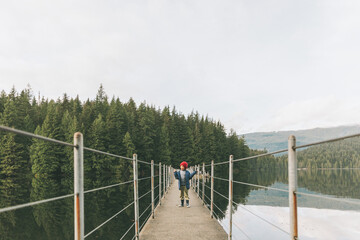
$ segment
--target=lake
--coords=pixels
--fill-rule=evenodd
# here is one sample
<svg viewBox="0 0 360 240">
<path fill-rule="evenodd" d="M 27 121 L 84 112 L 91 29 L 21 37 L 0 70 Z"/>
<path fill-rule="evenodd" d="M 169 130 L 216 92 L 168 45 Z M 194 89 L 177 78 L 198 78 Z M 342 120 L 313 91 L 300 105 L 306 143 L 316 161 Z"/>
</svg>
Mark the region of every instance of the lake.
<svg viewBox="0 0 360 240">
<path fill-rule="evenodd" d="M 267 190 L 239 184 L 234 184 L 234 201 L 242 204 L 235 208 L 233 215 L 233 229 L 234 239 L 290 239 L 284 231 L 289 233 L 288 198 L 288 193 L 271 190 Z M 73 197 L 70 198 L 0 214 L 0 240 L 6 240 L 73 239 Z M 357 205 L 298 195 L 298 207 L 299 233 L 300 239 L 358 239 L 360 235 L 360 207 Z M 360 202 L 360 169 L 350 170 L 326 170 L 298 171 L 298 191 L 320 195 L 340 198 Z M 129 204 L 133 199 L 133 184 L 128 184 L 85 194 L 85 234 L 89 232 Z M 66 176 L 58 179 L 34 178 L 29 183 L 29 189 L 20 189 L 13 192 L 15 181 L 9 182 L 2 180 L 0 200 L 1 207 L 9 206 L 63 195 L 71 193 L 73 181 L 71 176 Z M 279 169 L 275 171 L 240 171 L 234 168 L 234 180 L 283 189 L 287 189 L 287 170 Z M 126 211 L 120 214 L 85 239 L 118 240 L 130 228 L 134 221 L 133 207 L 129 207 Z M 224 229 L 228 230 L 228 201 L 214 192 L 215 203 L 220 210 L 214 208 Z M 86 176 L 85 183 L 85 190 L 95 187 L 107 186 L 114 183 L 111 177 L 102 176 L 95 182 Z M 151 210 L 146 208 L 150 205 L 150 193 L 140 199 L 140 214 L 144 213 L 140 219 L 140 226 L 144 223 Z M 215 179 L 215 190 L 224 195 L 228 196 L 228 182 Z M 150 179 L 146 179 L 139 182 L 139 196 L 145 195 L 150 188 Z M 217 166 L 215 170 L 215 176 L 228 179 L 226 166 L 222 168 Z M 139 169 L 140 174 L 139 178 L 145 178 L 150 176 L 147 165 Z M 133 227 L 123 239 L 132 239 L 134 234 Z M 210 197 L 210 190 L 206 188 L 205 194 Z M 159 187 L 154 191 L 157 198 Z M 155 178 L 155 187 L 158 183 L 158 178 Z M 208 181 L 207 186 L 211 187 Z"/>
<path fill-rule="evenodd" d="M 234 184 L 234 202 L 241 203 L 239 206 L 233 205 L 235 209 L 233 213 L 233 233 L 234 239 L 289 239 L 289 220 L 288 193 L 274 190 L 269 190 L 237 184 Z M 360 205 L 302 195 L 298 194 L 298 220 L 299 238 L 308 240 L 313 239 L 359 239 L 360 233 Z M 360 169 L 325 169 L 321 170 L 298 170 L 298 192 L 337 198 L 360 203 Z M 249 172 L 248 183 L 266 186 L 281 189 L 288 190 L 287 179 L 287 170 L 279 170 L 275 171 Z M 215 213 L 219 216 L 219 221 L 226 231 L 228 231 L 228 201 L 214 192 L 214 199 L 215 203 L 222 211 L 214 206 Z M 228 196 L 227 182 L 217 179 L 215 181 L 215 189 L 225 196 Z M 206 188 L 206 195 L 210 197 L 210 190 Z M 234 175 L 234 180 L 239 177 Z M 210 182 L 205 183 L 210 187 Z M 228 178 L 223 175 L 222 178 Z"/>
</svg>

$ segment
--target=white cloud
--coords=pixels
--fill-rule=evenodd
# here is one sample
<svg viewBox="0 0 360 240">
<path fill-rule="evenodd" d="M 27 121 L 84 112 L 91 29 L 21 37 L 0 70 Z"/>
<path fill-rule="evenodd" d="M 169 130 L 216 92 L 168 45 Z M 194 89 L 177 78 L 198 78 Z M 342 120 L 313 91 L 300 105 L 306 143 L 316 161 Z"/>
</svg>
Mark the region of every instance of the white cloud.
<svg viewBox="0 0 360 240">
<path fill-rule="evenodd" d="M 275 130 L 313 126 L 344 124 L 355 120 L 358 115 L 352 113 L 359 106 L 346 99 L 353 97 L 358 102 L 360 69 L 357 65 L 360 60 L 359 1 L 277 1 L 219 1 L 215 0 L 185 1 L 92 1 L 51 2 L 41 1 L 6 1 L 0 4 L 0 71 L 1 89 L 9 90 L 14 84 L 19 90 L 30 83 L 34 90 L 50 98 L 56 98 L 67 92 L 71 97 L 79 94 L 82 99 L 94 97 L 101 82 L 110 96 L 115 95 L 126 101 L 130 96 L 139 101 L 146 101 L 160 106 L 175 105 L 181 112 L 188 113 L 194 109 L 226 124 L 227 129 L 234 128 L 240 133 L 264 129 Z M 326 100 L 329 95 L 343 102 L 337 111 L 342 114 L 333 114 Z M 294 113 L 291 106 L 283 107 L 292 102 L 302 114 L 298 117 L 302 122 L 295 123 L 283 112 Z M 313 101 L 321 105 L 320 109 L 313 105 Z M 321 108 L 329 109 L 326 114 Z"/>
<path fill-rule="evenodd" d="M 334 95 L 306 100 L 292 102 L 286 105 L 269 118 L 266 123 L 261 126 L 260 129 L 269 131 L 270 130 L 290 130 L 314 128 L 320 126 L 327 127 L 341 125 L 356 124 L 360 124 L 360 97 L 340 98 Z"/>
</svg>

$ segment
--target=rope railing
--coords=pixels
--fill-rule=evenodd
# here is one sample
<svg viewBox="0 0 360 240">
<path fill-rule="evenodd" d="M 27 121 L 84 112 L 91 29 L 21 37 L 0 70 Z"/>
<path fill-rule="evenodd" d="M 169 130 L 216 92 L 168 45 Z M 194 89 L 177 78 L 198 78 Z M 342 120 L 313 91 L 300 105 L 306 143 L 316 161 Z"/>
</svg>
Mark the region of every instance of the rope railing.
<svg viewBox="0 0 360 240">
<path fill-rule="evenodd" d="M 20 130 L 0 125 L 0 130 L 20 135 L 34 138 L 53 143 L 74 148 L 74 194 L 70 194 L 56 197 L 3 208 L 0 209 L 0 213 L 6 212 L 58 200 L 74 197 L 75 208 L 74 209 L 74 228 L 75 240 L 82 240 L 89 236 L 127 209 L 133 205 L 134 205 L 135 215 L 135 221 L 120 239 L 124 238 L 135 225 L 135 233 L 133 239 L 139 236 L 139 231 L 149 218 L 149 216 L 139 229 L 138 225 L 139 217 L 136 210 L 139 206 L 139 200 L 152 192 L 151 203 L 146 209 L 143 214 L 158 200 L 156 207 L 159 207 L 161 201 L 160 196 L 162 197 L 166 195 L 167 190 L 170 186 L 169 183 L 171 180 L 170 173 L 172 169 L 170 166 L 158 164 L 153 161 L 149 162 L 138 160 L 136 154 L 131 158 L 126 157 L 111 153 L 83 146 L 83 138 L 81 133 L 74 133 L 74 144 L 69 143 Z M 134 183 L 134 200 L 128 205 L 111 217 L 85 235 L 84 230 L 84 194 L 90 193 L 123 185 Z M 134 176 L 132 180 L 117 183 L 84 191 L 83 188 L 84 179 L 83 173 L 84 151 L 86 151 L 130 161 L 133 163 Z M 151 190 L 150 190 L 138 198 L 138 183 L 143 180 L 149 179 L 153 178 Z M 145 164 L 151 167 L 151 174 L 152 176 L 139 179 L 137 169 L 138 163 Z M 154 193 L 156 188 L 159 188 L 159 195 L 154 199 Z M 159 170 L 157 175 L 154 174 L 154 166 L 158 166 Z M 159 183 L 157 186 L 153 186 L 154 181 L 159 177 Z M 154 207 L 150 215 L 154 212 Z"/>
</svg>

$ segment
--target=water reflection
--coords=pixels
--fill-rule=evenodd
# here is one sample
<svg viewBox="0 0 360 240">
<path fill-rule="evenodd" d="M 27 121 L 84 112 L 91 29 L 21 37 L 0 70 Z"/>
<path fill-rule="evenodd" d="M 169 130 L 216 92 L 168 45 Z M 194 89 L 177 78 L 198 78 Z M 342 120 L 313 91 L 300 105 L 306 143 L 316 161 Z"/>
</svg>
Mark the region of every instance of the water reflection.
<svg viewBox="0 0 360 240">
<path fill-rule="evenodd" d="M 56 240 L 73 239 L 74 235 L 73 198 L 69 198 L 55 201 L 0 214 L 0 240 L 43 240 L 52 239 Z M 20 188 L 10 182 L 6 183 L 5 179 L 1 179 L 1 183 L 0 208 L 19 204 L 63 195 L 71 193 L 73 184 L 71 176 L 62 178 L 53 178 L 37 176 L 31 180 L 31 186 L 27 183 L 28 190 L 18 190 L 25 188 Z M 85 233 L 89 232 L 111 217 L 133 201 L 133 183 L 128 184 L 85 194 Z M 134 221 L 134 206 L 130 207 L 88 237 L 86 239 L 119 239 L 130 227 Z M 107 174 L 100 176 L 86 175 L 85 184 L 85 190 L 108 185 L 120 182 L 125 182 L 124 178 L 131 179 L 132 172 L 128 168 L 127 173 L 120 173 L 119 175 Z M 151 208 L 145 210 L 151 202 L 151 194 L 146 194 L 139 202 L 140 205 L 139 210 L 143 215 L 140 219 L 140 225 L 142 225 L 151 212 Z M 146 179 L 139 182 L 139 196 L 142 196 L 150 190 L 151 183 L 151 179 Z M 139 178 L 150 177 L 150 167 L 143 166 L 139 168 Z M 132 239 L 134 235 L 134 229 L 133 227 L 123 239 Z M 155 197 L 159 196 L 159 188 L 155 188 Z M 156 187 L 159 181 L 157 176 L 154 183 Z M 158 175 L 157 170 L 154 175 Z M 155 202 L 157 205 L 158 199 Z"/>
<path fill-rule="evenodd" d="M 234 202 L 244 204 L 239 206 L 233 203 L 234 215 L 234 224 L 238 224 L 243 229 L 244 233 L 233 226 L 235 238 L 246 239 L 246 233 L 252 239 L 258 239 L 264 237 L 272 239 L 289 239 L 286 234 L 266 223 L 243 208 L 244 207 L 267 220 L 288 231 L 288 198 L 287 193 L 239 184 L 234 184 Z M 70 198 L 0 214 L 0 240 L 37 239 L 73 239 L 73 199 Z M 351 236 L 359 236 L 360 223 L 359 206 L 317 198 L 313 198 L 299 195 L 298 201 L 299 211 L 299 231 L 302 239 L 323 239 L 325 235 L 318 237 L 318 231 L 326 231 L 330 234 L 337 234 L 341 232 L 345 237 L 340 239 L 355 239 Z M 300 192 L 319 194 L 360 201 L 360 180 L 360 169 L 350 170 L 326 170 L 298 171 L 298 188 Z M 60 178 L 47 178 L 38 176 L 30 181 L 23 182 L 1 179 L 0 207 L 4 207 L 61 195 L 71 193 L 73 184 L 71 176 Z M 85 194 L 85 233 L 89 232 L 129 204 L 133 198 L 133 188 L 132 183 L 112 188 Z M 287 169 L 277 169 L 273 171 L 247 171 L 237 166 L 234 170 L 234 180 L 283 189 L 287 189 Z M 134 222 L 133 205 L 91 235 L 86 239 L 119 239 Z M 103 186 L 131 179 L 131 172 L 130 168 L 124 172 L 98 176 L 88 174 L 85 183 L 85 189 Z M 218 194 L 214 193 L 214 201 L 218 208 L 213 209 L 226 230 L 227 223 L 228 200 Z M 140 199 L 140 213 L 144 213 L 140 220 L 140 226 L 144 223 L 151 210 L 144 210 L 149 206 L 151 195 L 149 194 Z M 223 180 L 215 179 L 215 190 L 224 196 L 228 196 L 228 182 Z M 214 176 L 228 180 L 228 166 L 216 166 Z M 139 182 L 139 196 L 144 194 L 150 190 L 150 178 Z M 150 176 L 149 166 L 141 166 L 139 170 L 141 178 Z M 134 232 L 132 228 L 124 239 L 132 239 Z M 210 189 L 205 187 L 205 194 L 210 198 Z M 159 187 L 155 189 L 155 196 L 158 196 Z M 155 178 L 155 187 L 158 183 L 158 178 Z M 210 187 L 209 181 L 206 186 Z"/>
<path fill-rule="evenodd" d="M 238 225 L 241 229 L 233 225 L 233 233 L 236 239 L 260 239 L 265 237 L 269 239 L 287 239 L 290 237 L 284 232 L 289 232 L 289 224 L 288 193 L 284 192 L 237 184 L 234 184 L 234 201 L 242 204 L 238 206 L 233 204 L 233 217 L 234 225 Z M 352 204 L 307 196 L 298 195 L 298 208 L 299 232 L 301 239 L 358 239 L 360 223 L 360 209 L 359 205 Z M 349 200 L 360 203 L 360 191 L 358 191 L 360 183 L 360 169 L 351 169 L 343 170 L 335 169 L 325 170 L 318 170 L 307 171 L 301 170 L 298 171 L 298 191 L 301 192 L 332 197 Z M 248 183 L 282 189 L 288 190 L 287 179 L 287 170 L 278 169 L 275 171 L 250 172 L 241 176 L 234 175 L 235 180 L 246 177 Z M 226 232 L 228 228 L 228 200 L 214 192 L 214 200 L 216 204 L 221 209 L 213 208 Z M 225 196 L 228 196 L 228 183 L 217 179 L 215 182 L 215 189 Z M 206 194 L 210 197 L 210 191 L 207 187 Z M 220 177 L 227 178 L 226 173 Z M 211 186 L 209 181 L 206 185 Z"/>
</svg>

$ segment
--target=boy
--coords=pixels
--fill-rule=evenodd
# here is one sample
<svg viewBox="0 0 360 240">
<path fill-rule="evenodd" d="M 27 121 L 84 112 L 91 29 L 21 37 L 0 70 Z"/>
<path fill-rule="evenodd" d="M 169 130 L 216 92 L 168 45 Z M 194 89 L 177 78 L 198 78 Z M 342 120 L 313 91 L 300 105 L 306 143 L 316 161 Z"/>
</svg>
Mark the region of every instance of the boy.
<svg viewBox="0 0 360 240">
<path fill-rule="evenodd" d="M 180 207 L 184 207 L 184 197 L 186 200 L 186 204 L 188 208 L 190 207 L 189 202 L 188 190 L 190 187 L 189 181 L 196 173 L 196 171 L 195 171 L 190 174 L 190 172 L 185 169 L 189 166 L 188 165 L 185 161 L 180 164 L 180 169 L 182 170 L 178 171 L 174 170 L 174 174 L 176 179 L 178 179 L 178 183 L 180 192 L 181 205 L 178 206 Z"/>
</svg>

